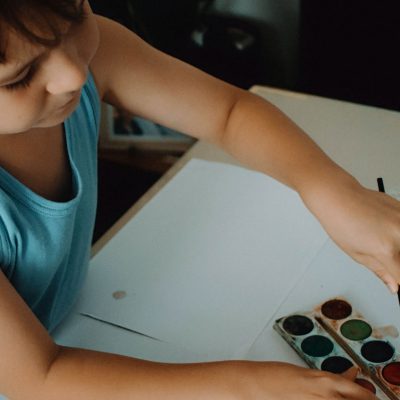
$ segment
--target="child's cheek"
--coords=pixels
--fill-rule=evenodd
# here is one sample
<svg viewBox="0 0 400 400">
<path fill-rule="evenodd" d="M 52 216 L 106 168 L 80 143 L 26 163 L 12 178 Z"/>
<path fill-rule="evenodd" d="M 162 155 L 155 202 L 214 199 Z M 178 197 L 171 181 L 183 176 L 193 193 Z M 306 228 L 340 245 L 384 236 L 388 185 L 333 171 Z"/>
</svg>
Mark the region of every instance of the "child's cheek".
<svg viewBox="0 0 400 400">
<path fill-rule="evenodd" d="M 40 98 L 37 99 L 33 96 L 28 96 L 24 93 L 18 91 L 11 93 L 3 93 L 3 88 L 0 91 L 0 134 L 11 134 L 24 132 L 32 128 L 35 121 L 39 115 L 42 107 Z"/>
</svg>

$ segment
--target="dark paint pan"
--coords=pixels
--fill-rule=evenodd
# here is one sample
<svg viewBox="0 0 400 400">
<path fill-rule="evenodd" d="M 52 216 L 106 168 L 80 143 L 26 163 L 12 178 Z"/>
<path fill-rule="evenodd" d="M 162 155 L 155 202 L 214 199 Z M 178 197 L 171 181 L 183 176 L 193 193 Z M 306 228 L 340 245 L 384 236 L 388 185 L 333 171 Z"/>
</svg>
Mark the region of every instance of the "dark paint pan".
<svg viewBox="0 0 400 400">
<path fill-rule="evenodd" d="M 361 347 L 361 353 L 364 358 L 369 361 L 375 363 L 383 363 L 389 361 L 393 357 L 394 353 L 394 348 L 388 343 L 384 341 L 377 340 L 373 340 L 366 343 Z"/>
<path fill-rule="evenodd" d="M 300 315 L 294 315 L 286 318 L 283 323 L 283 327 L 287 333 L 296 336 L 306 335 L 312 331 L 314 327 L 312 320 L 307 317 Z"/>
</svg>

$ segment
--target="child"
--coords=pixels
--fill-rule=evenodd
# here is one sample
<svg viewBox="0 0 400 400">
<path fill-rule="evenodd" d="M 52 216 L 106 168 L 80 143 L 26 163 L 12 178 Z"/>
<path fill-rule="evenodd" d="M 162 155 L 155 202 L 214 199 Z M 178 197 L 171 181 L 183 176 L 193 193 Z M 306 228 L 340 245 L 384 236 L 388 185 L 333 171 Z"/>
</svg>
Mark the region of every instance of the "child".
<svg viewBox="0 0 400 400">
<path fill-rule="evenodd" d="M 398 202 L 383 194 L 366 189 L 328 158 L 299 128 L 268 102 L 213 78 L 148 46 L 134 34 L 110 20 L 93 15 L 87 0 L 1 0 L 0 5 L 0 263 L 0 392 L 13 399 L 186 399 L 283 399 L 287 400 L 336 399 L 371 400 L 375 398 L 372 394 L 344 377 L 276 362 L 252 362 L 236 361 L 179 365 L 161 364 L 97 352 L 63 347 L 54 343 L 49 334 L 69 310 L 81 286 L 87 267 L 95 214 L 96 194 L 96 147 L 100 99 L 161 124 L 217 144 L 250 166 L 272 176 L 295 189 L 336 243 L 356 260 L 370 268 L 395 292 L 400 281 L 400 207 Z"/>
</svg>

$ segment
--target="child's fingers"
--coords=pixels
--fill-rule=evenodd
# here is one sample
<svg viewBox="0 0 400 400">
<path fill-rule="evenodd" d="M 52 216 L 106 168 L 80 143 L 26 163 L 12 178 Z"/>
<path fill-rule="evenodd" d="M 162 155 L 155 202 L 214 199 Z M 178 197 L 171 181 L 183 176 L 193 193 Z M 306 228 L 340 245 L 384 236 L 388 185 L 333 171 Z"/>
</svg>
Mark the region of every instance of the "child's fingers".
<svg viewBox="0 0 400 400">
<path fill-rule="evenodd" d="M 386 272 L 381 272 L 383 273 L 376 273 L 376 274 L 385 284 L 389 290 L 392 294 L 396 294 L 399 288 L 399 286 L 396 280 L 390 273 Z"/>
<path fill-rule="evenodd" d="M 370 255 L 362 254 L 364 255 L 359 255 L 354 259 L 358 262 L 365 265 L 369 269 L 387 286 L 390 292 L 394 294 L 397 293 L 400 281 L 397 280 L 390 271 L 394 270 L 395 271 L 399 270 L 400 274 L 400 264 L 398 264 L 398 261 L 388 260 L 384 263 L 376 258 Z M 400 259 L 400 252 L 399 254 L 399 261 Z"/>
<path fill-rule="evenodd" d="M 377 274 L 380 279 L 386 284 L 389 289 L 393 294 L 397 293 L 399 288 L 400 278 L 400 254 L 395 257 L 391 257 L 386 260 L 386 262 L 382 262 L 382 268 Z"/>
<path fill-rule="evenodd" d="M 341 376 L 349 380 L 354 381 L 355 381 L 356 378 L 359 371 L 359 368 L 355 366 L 353 366 L 341 374 Z"/>
<path fill-rule="evenodd" d="M 362 391 L 363 400 L 372 399 L 376 400 L 376 396 L 374 394 L 363 387 L 359 386 L 355 392 L 354 385 L 352 385 L 347 387 L 342 384 L 341 391 L 342 389 L 342 394 L 346 396 L 345 398 L 352 399 L 360 399 L 360 394 Z M 349 381 L 354 383 L 361 368 L 354 366 L 339 375 Z"/>
</svg>

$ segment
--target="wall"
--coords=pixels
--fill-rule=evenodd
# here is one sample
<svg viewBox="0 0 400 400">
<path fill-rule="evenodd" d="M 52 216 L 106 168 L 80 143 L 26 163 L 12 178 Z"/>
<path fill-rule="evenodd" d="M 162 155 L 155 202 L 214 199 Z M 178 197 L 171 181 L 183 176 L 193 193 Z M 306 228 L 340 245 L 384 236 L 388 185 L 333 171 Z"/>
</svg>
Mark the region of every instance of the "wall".
<svg viewBox="0 0 400 400">
<path fill-rule="evenodd" d="M 226 15 L 238 16 L 247 18 L 257 24 L 261 32 L 265 44 L 268 48 L 268 54 L 271 56 L 269 66 L 273 70 L 277 80 L 277 84 L 290 87 L 294 86 L 297 80 L 299 39 L 300 19 L 300 0 L 215 0 L 214 11 Z"/>
</svg>

